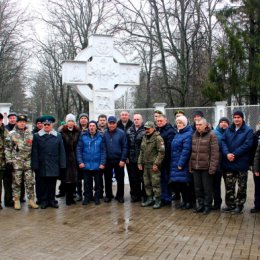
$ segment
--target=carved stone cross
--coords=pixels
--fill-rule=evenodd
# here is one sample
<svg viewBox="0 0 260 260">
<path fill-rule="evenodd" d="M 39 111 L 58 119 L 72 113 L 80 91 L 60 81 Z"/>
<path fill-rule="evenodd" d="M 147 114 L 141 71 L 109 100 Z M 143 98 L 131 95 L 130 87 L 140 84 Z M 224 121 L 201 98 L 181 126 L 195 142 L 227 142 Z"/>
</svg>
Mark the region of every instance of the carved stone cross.
<svg viewBox="0 0 260 260">
<path fill-rule="evenodd" d="M 124 94 L 124 93 L 128 87 L 139 85 L 139 76 L 140 68 L 138 64 L 127 63 L 126 59 L 114 46 L 112 36 L 94 35 L 89 38 L 89 47 L 81 51 L 76 57 L 74 61 L 65 61 L 62 65 L 62 78 L 63 84 L 75 86 L 75 88 L 83 98 L 89 101 L 89 109 L 90 119 L 97 119 L 99 114 L 115 115 L 115 100 Z"/>
</svg>

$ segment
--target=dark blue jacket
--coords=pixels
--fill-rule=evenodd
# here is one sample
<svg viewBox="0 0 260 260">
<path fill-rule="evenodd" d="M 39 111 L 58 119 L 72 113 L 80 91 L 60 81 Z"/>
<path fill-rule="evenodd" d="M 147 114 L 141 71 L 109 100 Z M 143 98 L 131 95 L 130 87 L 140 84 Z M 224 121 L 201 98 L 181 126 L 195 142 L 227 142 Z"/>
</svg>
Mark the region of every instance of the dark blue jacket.
<svg viewBox="0 0 260 260">
<path fill-rule="evenodd" d="M 191 152 L 192 144 L 192 138 L 193 130 L 191 126 L 187 125 L 185 128 L 180 130 L 175 136 L 172 142 L 171 147 L 171 157 L 170 176 L 170 180 L 174 182 L 190 182 L 191 180 L 191 175 L 189 172 L 189 161 Z M 177 166 L 181 166 L 182 168 L 180 171 Z"/>
<path fill-rule="evenodd" d="M 250 127 L 243 123 L 241 127 L 236 132 L 234 123 L 226 130 L 222 137 L 222 143 L 221 141 L 222 149 L 222 156 L 223 154 L 222 162 L 222 166 L 223 170 L 232 171 L 246 171 L 249 169 L 250 159 L 250 151 L 252 147 L 253 143 L 253 131 Z M 235 160 L 231 163 L 227 158 L 227 153 L 231 153 L 235 155 Z"/>
<path fill-rule="evenodd" d="M 126 133 L 122 130 L 116 127 L 115 131 L 111 132 L 107 129 L 104 134 L 105 145 L 106 149 L 107 158 L 107 162 L 116 163 L 120 161 L 126 161 L 128 154 L 128 149 L 127 138 Z"/>
<path fill-rule="evenodd" d="M 60 133 L 55 133 L 58 135 L 47 134 L 41 135 L 41 131 L 37 132 L 39 133 L 34 134 L 32 146 L 32 162 L 31 160 L 33 170 L 37 171 L 40 177 L 58 177 L 60 174 L 60 168 L 66 168 L 66 156 L 63 141 Z"/>
<path fill-rule="evenodd" d="M 98 131 L 92 138 L 91 136 L 88 130 L 87 132 L 82 132 L 77 145 L 76 151 L 78 164 L 84 163 L 85 165 L 84 170 L 99 170 L 99 166 L 102 164 L 105 165 L 106 159 L 106 154 L 104 140 L 101 134 Z"/>
<path fill-rule="evenodd" d="M 164 159 L 162 163 L 162 167 L 166 167 L 168 170 L 170 166 L 171 156 L 171 145 L 172 141 L 175 136 L 176 132 L 176 130 L 171 124 L 167 123 L 167 124 L 160 128 L 156 128 L 159 132 L 164 141 L 165 147 L 165 155 Z"/>
</svg>

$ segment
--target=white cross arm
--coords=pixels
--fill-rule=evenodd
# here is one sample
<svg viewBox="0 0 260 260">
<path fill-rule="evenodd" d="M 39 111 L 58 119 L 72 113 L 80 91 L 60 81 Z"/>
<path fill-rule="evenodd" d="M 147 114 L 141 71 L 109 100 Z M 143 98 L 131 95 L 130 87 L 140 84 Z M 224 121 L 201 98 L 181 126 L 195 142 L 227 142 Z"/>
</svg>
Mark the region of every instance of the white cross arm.
<svg viewBox="0 0 260 260">
<path fill-rule="evenodd" d="M 87 84 L 87 77 L 86 72 L 87 62 L 83 61 L 67 61 L 62 63 L 62 84 L 74 85 Z"/>
<path fill-rule="evenodd" d="M 120 79 L 119 81 L 119 85 L 123 85 L 132 86 L 139 85 L 140 83 L 139 72 L 140 74 L 140 66 L 137 64 L 124 63 L 120 63 L 120 71 L 119 75 Z"/>
</svg>

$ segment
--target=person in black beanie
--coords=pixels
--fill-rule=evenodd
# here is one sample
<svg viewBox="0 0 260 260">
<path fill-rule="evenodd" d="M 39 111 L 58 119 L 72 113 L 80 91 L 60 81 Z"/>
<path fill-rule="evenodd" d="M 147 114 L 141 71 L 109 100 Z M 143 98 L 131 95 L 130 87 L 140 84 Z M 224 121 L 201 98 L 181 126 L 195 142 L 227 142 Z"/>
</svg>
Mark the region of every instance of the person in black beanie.
<svg viewBox="0 0 260 260">
<path fill-rule="evenodd" d="M 234 214 L 238 214 L 242 212 L 244 205 L 246 201 L 247 191 L 247 184 L 248 172 L 250 164 L 250 152 L 252 148 L 253 144 L 253 130 L 245 123 L 244 119 L 244 115 L 242 111 L 235 111 L 233 114 L 233 122 L 229 128 L 225 132 L 222 137 L 221 143 L 222 157 L 222 167 L 224 175 L 226 194 L 225 201 L 227 206 L 221 209 L 225 212 L 231 212 Z M 237 193 L 236 191 L 236 182 L 238 186 Z"/>
</svg>

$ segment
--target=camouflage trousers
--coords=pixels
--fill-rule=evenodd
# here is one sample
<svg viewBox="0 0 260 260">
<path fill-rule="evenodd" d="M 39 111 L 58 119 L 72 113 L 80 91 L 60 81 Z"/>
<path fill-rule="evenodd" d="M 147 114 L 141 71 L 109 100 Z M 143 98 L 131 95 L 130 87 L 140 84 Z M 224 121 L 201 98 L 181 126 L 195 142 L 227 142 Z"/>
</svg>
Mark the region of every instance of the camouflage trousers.
<svg viewBox="0 0 260 260">
<path fill-rule="evenodd" d="M 161 196 L 160 178 L 161 174 L 160 170 L 157 171 L 153 171 L 152 168 L 144 168 L 144 172 L 143 177 L 144 181 L 144 185 L 147 196 L 152 197 L 150 196 L 154 196 L 156 198 L 160 198 Z"/>
<path fill-rule="evenodd" d="M 224 177 L 226 192 L 225 201 L 227 206 L 229 206 L 233 207 L 237 205 L 238 206 L 243 206 L 246 201 L 247 191 L 247 183 L 248 175 L 247 171 L 236 171 L 232 172 L 224 172 Z M 238 186 L 237 193 L 236 195 L 236 182 Z"/>
<path fill-rule="evenodd" d="M 34 199 L 35 195 L 34 189 L 35 179 L 34 172 L 31 170 L 17 170 L 15 169 L 13 173 L 13 181 L 12 185 L 14 197 L 15 196 L 21 197 L 21 186 L 22 180 L 24 177 L 25 188 L 26 186 L 26 191 L 28 199 Z"/>
</svg>

